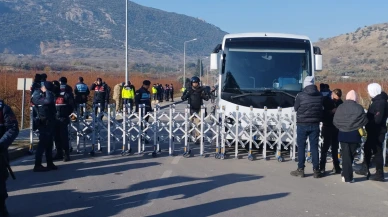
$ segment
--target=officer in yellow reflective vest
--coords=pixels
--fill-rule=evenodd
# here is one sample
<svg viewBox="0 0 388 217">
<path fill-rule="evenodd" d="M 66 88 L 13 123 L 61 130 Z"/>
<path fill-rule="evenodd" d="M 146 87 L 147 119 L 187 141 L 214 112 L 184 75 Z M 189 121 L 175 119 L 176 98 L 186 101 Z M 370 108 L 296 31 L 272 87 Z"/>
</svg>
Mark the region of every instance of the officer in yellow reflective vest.
<svg viewBox="0 0 388 217">
<path fill-rule="evenodd" d="M 134 103 L 135 91 L 135 87 L 130 83 L 132 82 L 128 81 L 128 84 L 123 86 L 122 93 L 123 105 L 130 104 L 130 112 L 134 111 L 133 110 Z M 124 112 L 127 113 L 127 110 Z"/>
<path fill-rule="evenodd" d="M 157 99 L 157 93 L 158 93 L 157 89 L 156 84 L 153 84 L 152 91 L 153 97 L 153 101 L 156 101 Z"/>
</svg>

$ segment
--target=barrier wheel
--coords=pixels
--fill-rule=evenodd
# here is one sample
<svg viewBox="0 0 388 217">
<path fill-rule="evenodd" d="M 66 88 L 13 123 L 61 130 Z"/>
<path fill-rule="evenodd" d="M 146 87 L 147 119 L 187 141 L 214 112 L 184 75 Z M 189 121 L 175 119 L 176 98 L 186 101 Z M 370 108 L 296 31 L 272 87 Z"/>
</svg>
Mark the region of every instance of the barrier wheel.
<svg viewBox="0 0 388 217">
<path fill-rule="evenodd" d="M 219 159 L 219 153 L 217 153 L 214 155 L 215 159 Z"/>
<path fill-rule="evenodd" d="M 220 159 L 223 160 L 225 159 L 225 154 L 221 154 Z"/>
<path fill-rule="evenodd" d="M 253 159 L 254 159 L 252 155 L 249 155 L 248 158 L 249 161 L 253 161 Z"/>
<path fill-rule="evenodd" d="M 127 153 L 124 151 L 123 151 L 121 152 L 121 156 L 123 156 Z"/>
<path fill-rule="evenodd" d="M 312 163 L 312 158 L 308 157 L 307 160 L 308 163 Z"/>
<path fill-rule="evenodd" d="M 89 156 L 95 156 L 95 152 L 93 151 L 92 150 L 89 154 L 91 155 Z"/>
<path fill-rule="evenodd" d="M 102 149 L 98 149 L 97 151 L 98 153 L 102 153 Z"/>
<path fill-rule="evenodd" d="M 271 159 L 269 157 L 265 157 L 264 160 L 269 161 Z"/>
<path fill-rule="evenodd" d="M 283 162 L 284 160 L 284 158 L 280 156 L 279 158 L 278 156 L 278 162 Z"/>
<path fill-rule="evenodd" d="M 152 156 L 153 158 L 157 157 L 157 153 L 156 152 L 152 152 Z"/>
</svg>

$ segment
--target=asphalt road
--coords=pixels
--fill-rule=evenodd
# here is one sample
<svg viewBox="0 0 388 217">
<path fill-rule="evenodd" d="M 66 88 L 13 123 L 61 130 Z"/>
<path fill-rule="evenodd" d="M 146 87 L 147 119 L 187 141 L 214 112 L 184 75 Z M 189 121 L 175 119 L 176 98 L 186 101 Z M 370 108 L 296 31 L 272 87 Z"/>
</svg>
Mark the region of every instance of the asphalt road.
<svg viewBox="0 0 388 217">
<path fill-rule="evenodd" d="M 195 145 L 194 156 L 190 158 L 181 158 L 181 147 L 177 147 L 178 156 L 169 157 L 166 149 L 163 145 L 163 152 L 156 158 L 152 158 L 149 154 L 151 150 L 149 146 L 145 155 L 120 156 L 119 151 L 112 155 L 99 154 L 94 157 L 73 153 L 71 162 L 56 162 L 60 170 L 43 173 L 32 173 L 34 160 L 32 156 L 22 158 L 11 163 L 18 180 L 8 179 L 9 198 L 7 202 L 9 211 L 13 216 L 78 216 L 82 217 L 93 216 L 123 216 L 128 217 L 147 216 L 151 217 L 174 216 L 194 217 L 211 216 L 233 217 L 240 216 L 248 217 L 267 216 L 347 216 L 362 217 L 385 216 L 388 212 L 388 182 L 380 183 L 365 180 L 365 178 L 355 175 L 356 183 L 342 183 L 339 175 L 332 174 L 320 179 L 313 179 L 311 164 L 306 164 L 307 178 L 296 178 L 289 175 L 290 171 L 296 169 L 296 163 L 291 161 L 280 163 L 273 159 L 267 161 L 261 160 L 249 161 L 245 159 L 234 159 L 216 160 L 210 152 L 203 157 L 198 156 L 198 147 Z M 182 109 L 185 104 L 180 104 L 177 109 Z"/>
</svg>

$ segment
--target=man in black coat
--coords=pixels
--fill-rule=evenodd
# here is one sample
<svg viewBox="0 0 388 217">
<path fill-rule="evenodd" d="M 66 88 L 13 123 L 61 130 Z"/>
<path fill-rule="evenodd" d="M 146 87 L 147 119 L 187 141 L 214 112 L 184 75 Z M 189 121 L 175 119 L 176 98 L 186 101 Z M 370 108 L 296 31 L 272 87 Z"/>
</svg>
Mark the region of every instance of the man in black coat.
<svg viewBox="0 0 388 217">
<path fill-rule="evenodd" d="M 11 108 L 7 105 L 0 99 L 0 216 L 9 216 L 6 206 L 5 202 L 8 197 L 6 186 L 6 180 L 8 179 L 9 173 L 7 172 L 11 172 L 9 165 L 8 148 L 16 138 L 18 136 L 19 132 L 18 126 L 18 122 Z"/>
<path fill-rule="evenodd" d="M 38 120 L 37 120 L 39 132 L 39 141 L 35 157 L 35 163 L 34 172 L 43 172 L 51 170 L 57 170 L 57 166 L 54 165 L 53 161 L 52 152 L 54 131 L 55 127 L 56 115 L 55 99 L 52 91 L 53 89 L 53 84 L 47 81 L 42 83 L 41 90 L 39 91 L 35 91 L 33 95 L 32 100 L 37 109 Z M 43 152 L 45 152 L 47 167 L 42 166 L 42 160 Z"/>
<path fill-rule="evenodd" d="M 307 76 L 305 79 L 303 84 L 304 88 L 302 92 L 298 94 L 295 100 L 294 108 L 297 113 L 297 135 L 298 157 L 298 169 L 291 172 L 291 176 L 297 176 L 304 177 L 305 157 L 306 140 L 309 138 L 310 144 L 310 150 L 312 154 L 313 167 L 314 173 L 314 178 L 320 178 L 321 176 L 319 169 L 319 150 L 318 152 L 319 134 L 320 132 L 319 125 L 322 119 L 323 111 L 323 103 L 322 96 L 314 83 L 314 78 L 311 76 Z"/>
<path fill-rule="evenodd" d="M 333 165 L 333 172 L 337 174 L 341 174 L 341 169 L 339 164 L 338 155 L 339 144 L 338 137 L 339 132 L 337 128 L 333 124 L 333 120 L 337 107 L 343 103 L 342 99 L 341 101 L 342 91 L 339 89 L 334 89 L 330 96 L 323 96 L 323 107 L 324 107 L 322 124 L 323 122 L 322 131 L 323 143 L 321 149 L 320 170 L 322 175 L 326 174 L 325 173 L 325 169 L 326 163 L 327 153 L 330 147 L 332 151 Z"/>
<path fill-rule="evenodd" d="M 203 100 L 207 101 L 209 100 L 209 96 L 206 92 L 205 88 L 202 86 L 200 86 L 200 78 L 196 76 L 195 76 L 191 78 L 191 87 L 186 88 L 181 98 L 182 100 L 183 101 L 188 100 L 188 103 L 190 107 L 190 115 L 193 115 L 195 112 L 200 117 L 201 107 L 203 104 Z M 194 130 L 195 135 L 196 139 L 196 144 L 200 144 L 200 133 L 196 130 Z M 193 120 L 192 120 L 197 127 L 198 128 L 200 127 L 201 121 L 199 118 L 194 117 Z"/>
<path fill-rule="evenodd" d="M 361 170 L 355 172 L 360 175 L 365 175 L 369 179 L 370 174 L 369 171 L 371 161 L 372 151 L 375 157 L 376 169 L 376 173 L 372 180 L 377 181 L 384 181 L 383 154 L 383 143 L 385 139 L 385 135 L 387 132 L 387 127 L 386 123 L 388 114 L 388 102 L 387 104 L 388 97 L 386 93 L 381 91 L 383 90 L 380 85 L 376 83 L 368 84 L 368 93 L 372 99 L 372 103 L 369 107 L 367 113 L 368 123 L 365 127 L 367 132 L 367 140 L 364 146 L 365 159 Z"/>
</svg>

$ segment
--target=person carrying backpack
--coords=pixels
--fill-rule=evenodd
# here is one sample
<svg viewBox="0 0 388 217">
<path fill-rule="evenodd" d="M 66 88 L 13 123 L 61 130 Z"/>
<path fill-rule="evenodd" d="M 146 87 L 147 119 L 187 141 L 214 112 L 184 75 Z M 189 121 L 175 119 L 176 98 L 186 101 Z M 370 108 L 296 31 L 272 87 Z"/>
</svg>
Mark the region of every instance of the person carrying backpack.
<svg viewBox="0 0 388 217">
<path fill-rule="evenodd" d="M 16 138 L 19 133 L 18 122 L 11 108 L 7 105 L 0 99 L 0 216 L 9 216 L 5 202 L 8 197 L 6 186 L 6 181 L 10 173 L 13 179 L 15 178 L 11 169 L 9 165 L 8 148 Z"/>
<path fill-rule="evenodd" d="M 209 100 L 209 96 L 206 91 L 205 88 L 199 85 L 200 81 L 200 77 L 195 76 L 191 78 L 191 87 L 188 87 L 184 92 L 181 98 L 182 100 L 183 101 L 188 100 L 188 103 L 190 107 L 190 115 L 192 115 L 196 112 L 199 116 L 200 115 L 201 109 L 202 104 L 203 106 L 203 100 L 207 101 Z M 198 118 L 194 117 L 192 121 L 193 121 L 196 126 L 199 127 L 201 120 Z M 199 136 L 200 138 L 200 134 L 199 132 L 195 130 L 196 144 L 200 144 Z"/>
<path fill-rule="evenodd" d="M 57 151 L 56 156 L 55 154 L 54 160 L 62 160 L 62 158 L 64 162 L 70 161 L 69 140 L 68 124 L 70 123 L 70 117 L 69 117 L 72 113 L 74 109 L 74 100 L 73 91 L 71 87 L 67 83 L 67 78 L 62 76 L 59 80 L 60 84 L 59 88 L 59 92 L 55 96 L 56 115 L 55 134 L 55 143 Z"/>
</svg>

